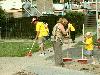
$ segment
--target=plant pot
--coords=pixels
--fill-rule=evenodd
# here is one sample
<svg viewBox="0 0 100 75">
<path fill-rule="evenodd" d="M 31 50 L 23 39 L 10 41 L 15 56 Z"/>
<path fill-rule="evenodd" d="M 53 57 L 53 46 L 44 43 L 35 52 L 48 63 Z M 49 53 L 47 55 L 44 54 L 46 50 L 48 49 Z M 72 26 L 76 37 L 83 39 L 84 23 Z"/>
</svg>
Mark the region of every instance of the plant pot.
<svg viewBox="0 0 100 75">
<path fill-rule="evenodd" d="M 72 60 L 72 58 L 63 58 L 63 62 L 71 62 Z"/>
<path fill-rule="evenodd" d="M 76 61 L 82 64 L 87 64 L 88 62 L 88 60 L 86 59 L 79 59 Z"/>
</svg>

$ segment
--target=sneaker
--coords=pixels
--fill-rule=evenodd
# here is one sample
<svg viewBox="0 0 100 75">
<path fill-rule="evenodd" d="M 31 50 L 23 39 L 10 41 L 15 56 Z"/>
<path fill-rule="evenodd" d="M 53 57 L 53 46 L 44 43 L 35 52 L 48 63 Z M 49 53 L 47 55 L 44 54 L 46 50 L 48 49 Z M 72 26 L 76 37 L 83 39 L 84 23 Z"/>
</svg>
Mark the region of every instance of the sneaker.
<svg viewBox="0 0 100 75">
<path fill-rule="evenodd" d="M 45 56 L 45 53 L 41 53 L 41 54 L 38 55 L 40 56 Z"/>
<path fill-rule="evenodd" d="M 48 52 L 54 52 L 52 50 L 48 50 Z"/>
</svg>

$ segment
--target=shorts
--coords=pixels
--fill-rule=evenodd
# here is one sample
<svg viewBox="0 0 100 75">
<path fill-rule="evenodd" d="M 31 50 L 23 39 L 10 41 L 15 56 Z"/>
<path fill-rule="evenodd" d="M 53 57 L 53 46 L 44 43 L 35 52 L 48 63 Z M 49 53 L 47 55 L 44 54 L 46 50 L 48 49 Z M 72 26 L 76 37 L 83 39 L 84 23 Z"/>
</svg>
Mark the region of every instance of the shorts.
<svg viewBox="0 0 100 75">
<path fill-rule="evenodd" d="M 93 50 L 84 50 L 84 55 L 87 56 L 93 56 L 94 52 L 93 54 Z"/>
<path fill-rule="evenodd" d="M 39 37 L 38 40 L 39 47 L 43 46 L 45 42 L 46 38 L 45 40 L 45 37 Z"/>
</svg>

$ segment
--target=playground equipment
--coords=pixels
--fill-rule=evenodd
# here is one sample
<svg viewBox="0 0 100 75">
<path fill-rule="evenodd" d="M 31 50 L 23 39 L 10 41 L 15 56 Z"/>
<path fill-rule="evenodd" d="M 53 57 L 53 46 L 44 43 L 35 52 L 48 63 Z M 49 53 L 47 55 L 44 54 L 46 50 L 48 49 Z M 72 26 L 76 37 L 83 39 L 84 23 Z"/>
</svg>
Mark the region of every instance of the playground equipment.
<svg viewBox="0 0 100 75">
<path fill-rule="evenodd" d="M 82 64 L 87 64 L 88 62 L 88 60 L 86 59 L 84 59 L 83 50 L 83 44 L 82 47 L 82 57 L 81 55 L 82 58 L 77 60 L 77 62 L 81 63 Z M 83 37 L 84 35 L 84 23 L 83 25 Z M 84 41 L 84 38 L 83 39 Z"/>
</svg>

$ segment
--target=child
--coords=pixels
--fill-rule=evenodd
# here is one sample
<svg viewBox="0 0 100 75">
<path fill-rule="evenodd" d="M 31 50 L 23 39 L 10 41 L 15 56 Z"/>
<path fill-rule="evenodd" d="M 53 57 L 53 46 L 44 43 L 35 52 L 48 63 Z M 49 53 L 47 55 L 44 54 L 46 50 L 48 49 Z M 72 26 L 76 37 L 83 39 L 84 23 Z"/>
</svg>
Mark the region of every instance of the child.
<svg viewBox="0 0 100 75">
<path fill-rule="evenodd" d="M 75 43 L 75 24 L 70 22 L 69 20 L 68 27 L 69 34 L 72 40 L 72 43 Z"/>
<path fill-rule="evenodd" d="M 87 57 L 85 58 L 89 57 L 92 58 L 92 62 L 93 60 L 92 64 L 96 64 L 95 63 L 93 55 L 93 48 L 94 48 L 93 44 L 92 33 L 91 32 L 87 32 L 85 36 L 84 42 L 85 46 L 84 55 Z"/>
</svg>

